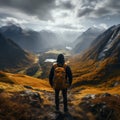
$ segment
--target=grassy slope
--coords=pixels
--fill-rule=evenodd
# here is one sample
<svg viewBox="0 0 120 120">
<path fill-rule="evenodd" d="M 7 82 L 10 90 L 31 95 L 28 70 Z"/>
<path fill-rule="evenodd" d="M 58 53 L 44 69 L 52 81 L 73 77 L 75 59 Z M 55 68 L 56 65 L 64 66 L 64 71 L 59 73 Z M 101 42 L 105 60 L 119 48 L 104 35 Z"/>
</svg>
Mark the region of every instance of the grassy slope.
<svg viewBox="0 0 120 120">
<path fill-rule="evenodd" d="M 74 97 L 78 100 L 73 102 L 76 104 L 79 103 L 81 98 L 88 94 L 96 94 L 105 93 L 116 94 L 120 94 L 120 70 L 118 69 L 112 70 L 107 69 L 108 62 L 110 64 L 114 63 L 114 60 L 112 59 L 107 59 L 101 62 L 97 62 L 94 60 L 86 60 L 82 61 L 81 57 L 78 55 L 79 56 L 75 56 L 70 60 L 70 64 L 73 74 L 73 91 L 77 91 L 78 92 Z M 119 83 L 116 86 L 115 85 L 114 87 L 115 83 Z"/>
<path fill-rule="evenodd" d="M 73 83 L 75 86 L 84 85 L 100 85 L 100 84 L 109 86 L 113 84 L 113 83 L 118 81 L 119 83 L 120 81 L 120 70 L 118 69 L 113 69 L 108 68 L 108 65 L 114 64 L 114 59 L 110 58 L 106 59 L 102 61 L 101 62 L 90 59 L 88 60 L 81 60 L 79 56 L 76 56 L 70 61 L 73 74 L 74 79 Z"/>
<path fill-rule="evenodd" d="M 68 98 L 73 98 L 72 99 L 72 101 L 69 101 L 69 105 L 71 112 L 73 116 L 78 116 L 77 120 L 84 118 L 84 114 L 87 116 L 85 117 L 91 118 L 88 120 L 96 120 L 89 117 L 94 117 L 90 112 L 89 115 L 85 113 L 87 112 L 80 108 L 79 106 L 82 101 L 82 99 L 85 95 L 90 94 L 98 94 L 103 93 L 120 94 L 120 85 L 110 88 L 109 86 L 114 79 L 114 76 L 112 76 L 108 77 L 112 79 L 108 81 L 106 85 L 106 82 L 102 82 L 102 84 L 94 84 L 96 85 L 89 83 L 91 84 L 85 84 L 75 87 L 74 88 L 71 92 L 70 90 L 72 96 L 70 97 L 68 93 Z M 3 97 L 3 101 L 7 100 L 11 93 L 12 92 L 17 92 L 22 91 L 27 89 L 23 86 L 25 85 L 30 86 L 35 89 L 48 91 L 52 91 L 48 83 L 48 80 L 42 80 L 30 77 L 25 75 L 19 74 L 14 74 L 2 72 L 0 72 L 0 89 L 3 88 L 6 90 L 7 94 L 5 92 L 4 96 L 7 96 L 7 99 Z M 99 64 L 99 67 L 95 68 L 98 63 L 96 63 L 93 61 L 86 62 L 82 62 L 78 59 L 75 58 L 74 60 L 78 61 L 76 62 L 72 61 L 70 66 L 71 66 L 73 73 L 74 78 L 73 83 L 74 84 L 73 86 L 77 84 L 81 81 L 88 80 L 86 81 L 91 81 L 91 78 L 94 78 L 94 75 L 99 75 L 95 73 L 96 70 L 98 70 L 98 72 L 103 69 L 106 62 L 104 60 L 104 64 Z M 15 102 L 9 102 L 12 100 L 5 102 L 4 103 L 0 101 L 0 103 L 4 106 L 1 108 L 5 108 L 6 105 L 10 110 L 11 108 L 13 109 L 11 113 L 13 114 L 15 110 L 13 108 L 20 110 L 16 116 L 17 118 L 19 115 L 19 113 L 25 109 L 26 109 L 25 112 L 26 114 L 26 111 L 31 114 L 32 114 L 31 112 L 33 109 L 34 108 L 28 105 L 30 104 L 26 104 L 26 106 L 18 105 L 18 103 L 12 104 Z M 117 80 L 119 81 L 119 74 L 118 76 L 119 70 L 117 74 L 116 72 L 114 73 L 116 77 L 116 73 L 118 78 Z M 29 115 L 25 114 L 23 118 L 27 118 Z M 79 112 L 84 113 L 83 116 L 79 115 Z M 40 113 L 40 116 L 42 116 L 46 114 Z M 51 106 L 48 101 L 48 107 L 50 107 Z M 5 111 L 5 113 L 10 113 L 9 111 Z M 95 80 L 99 80 L 97 77 L 96 79 L 92 79 Z M 46 103 L 47 99 L 43 101 Z M 48 111 L 51 112 L 53 108 Z M 48 96 L 46 98 L 50 96 L 50 94 L 48 94 Z M 8 114 L 8 117 L 12 116 Z M 72 108 L 73 106 L 75 109 L 75 110 Z M 98 98 L 98 102 L 100 101 Z M 42 107 L 42 111 L 44 111 L 43 109 Z M 52 101 L 51 101 L 52 103 L 54 102 Z M 117 110 L 118 112 L 120 111 L 118 110 Z M 33 113 L 34 115 L 36 114 L 34 113 Z M 82 63 L 87 63 L 85 64 Z M 54 99 L 53 97 L 52 100 Z M 109 100 L 108 103 L 110 102 Z M 89 74 L 89 78 L 88 76 Z M 45 99 L 45 97 L 43 98 Z M 48 112 L 47 110 L 46 112 Z M 10 104 L 7 104 L 8 103 Z M 36 108 L 35 109 L 36 111 Z M 38 110 L 39 112 L 39 109 Z"/>
<path fill-rule="evenodd" d="M 10 91 L 10 90 L 17 91 L 17 89 L 20 90 L 24 89 L 23 85 L 24 87 L 24 85 L 31 86 L 33 88 L 43 90 L 51 91 L 51 87 L 50 87 L 48 82 L 47 80 L 43 80 L 35 78 L 20 74 L 14 74 L 2 72 L 0 72 L 0 88 L 4 88 Z"/>
</svg>

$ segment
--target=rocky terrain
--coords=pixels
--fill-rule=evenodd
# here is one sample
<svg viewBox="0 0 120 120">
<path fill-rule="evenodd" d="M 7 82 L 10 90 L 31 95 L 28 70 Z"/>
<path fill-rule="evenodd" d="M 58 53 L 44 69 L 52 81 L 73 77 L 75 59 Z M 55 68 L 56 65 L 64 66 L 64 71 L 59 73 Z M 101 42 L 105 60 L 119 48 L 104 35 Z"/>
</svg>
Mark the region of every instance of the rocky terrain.
<svg viewBox="0 0 120 120">
<path fill-rule="evenodd" d="M 120 118 L 119 114 L 120 110 L 120 106 L 119 108 L 120 102 L 120 85 L 111 89 L 102 87 L 96 87 L 82 86 L 76 89 L 73 89 L 69 88 L 68 91 L 68 103 L 69 113 L 64 113 L 63 110 L 63 101 L 61 93 L 60 96 L 60 113 L 55 113 L 54 94 L 54 92 L 50 86 L 49 87 L 48 81 L 38 79 L 19 74 L 12 74 L 8 73 L 0 72 L 0 107 L 0 119 L 3 120 L 1 119 L 7 120 L 7 119 L 11 120 L 15 119 L 16 120 L 20 120 L 22 119 L 27 120 L 31 119 L 32 120 L 61 120 L 65 119 L 70 120 L 109 120 L 109 119 L 114 120 L 119 120 Z M 116 92 L 117 89 L 117 94 Z"/>
</svg>

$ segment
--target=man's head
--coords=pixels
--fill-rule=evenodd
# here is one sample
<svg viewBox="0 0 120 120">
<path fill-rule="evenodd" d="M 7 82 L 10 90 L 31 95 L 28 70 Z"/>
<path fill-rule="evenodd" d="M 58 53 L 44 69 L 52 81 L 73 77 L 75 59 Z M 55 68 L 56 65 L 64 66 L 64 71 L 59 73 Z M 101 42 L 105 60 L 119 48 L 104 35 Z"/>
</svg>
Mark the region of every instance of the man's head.
<svg viewBox="0 0 120 120">
<path fill-rule="evenodd" d="M 57 58 L 57 62 L 58 64 L 62 64 L 62 66 L 65 62 L 64 55 L 63 54 L 59 54 Z"/>
</svg>

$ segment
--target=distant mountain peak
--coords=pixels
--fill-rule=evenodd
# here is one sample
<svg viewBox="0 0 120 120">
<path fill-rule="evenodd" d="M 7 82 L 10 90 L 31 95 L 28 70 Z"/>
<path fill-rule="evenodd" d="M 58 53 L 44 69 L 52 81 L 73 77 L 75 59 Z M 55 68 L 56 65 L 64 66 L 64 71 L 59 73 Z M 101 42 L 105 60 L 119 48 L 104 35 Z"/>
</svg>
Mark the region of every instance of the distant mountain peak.
<svg viewBox="0 0 120 120">
<path fill-rule="evenodd" d="M 104 31 L 106 30 L 103 28 L 95 27 L 93 26 L 89 28 L 85 31 L 88 32 L 95 32 L 93 33 L 97 32 Z"/>
<path fill-rule="evenodd" d="M 34 52 L 39 52 L 44 51 L 50 49 L 54 47 L 54 48 L 58 48 L 60 46 L 61 49 L 61 46 L 64 46 L 63 41 L 61 41 L 61 38 L 56 33 L 49 30 L 44 30 L 37 32 L 38 31 L 28 30 L 24 29 L 18 25 L 13 24 L 9 24 L 11 25 L 1 27 L 0 30 L 0 31 L 6 38 L 10 38 L 11 39 L 22 48 L 24 49 L 28 49 L 26 50 Z"/>
<path fill-rule="evenodd" d="M 22 29 L 20 25 L 12 24 L 7 24 L 9 25 L 2 26 L 0 30 L 2 32 L 11 31 L 22 32 Z"/>
<path fill-rule="evenodd" d="M 88 48 L 97 36 L 101 34 L 101 33 L 105 31 L 105 29 L 100 29 L 96 27 L 91 27 L 89 28 L 84 32 L 76 39 L 74 43 L 73 50 L 75 53 L 81 53 L 79 52 L 83 51 Z"/>
</svg>

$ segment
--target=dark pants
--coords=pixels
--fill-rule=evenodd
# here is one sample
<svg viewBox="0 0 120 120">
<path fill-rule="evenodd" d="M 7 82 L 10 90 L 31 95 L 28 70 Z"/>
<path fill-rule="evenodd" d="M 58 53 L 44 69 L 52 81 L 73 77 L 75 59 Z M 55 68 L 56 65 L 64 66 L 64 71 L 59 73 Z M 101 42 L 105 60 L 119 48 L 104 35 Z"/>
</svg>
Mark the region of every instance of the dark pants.
<svg viewBox="0 0 120 120">
<path fill-rule="evenodd" d="M 67 89 L 60 90 L 56 89 L 55 92 L 55 98 L 56 110 L 59 110 L 59 94 L 61 90 L 62 92 L 63 97 L 64 111 L 68 111 L 67 104 Z"/>
</svg>

